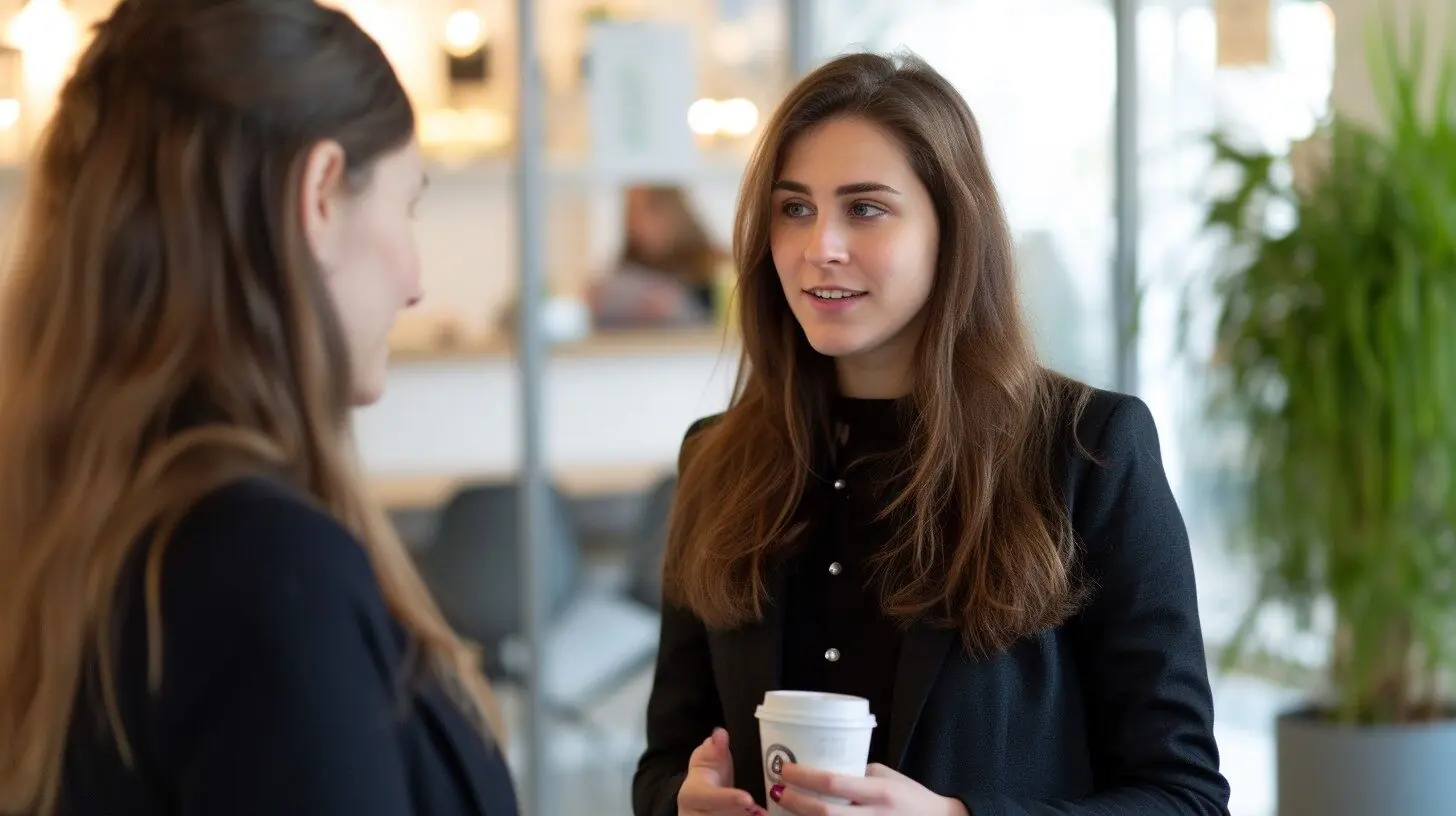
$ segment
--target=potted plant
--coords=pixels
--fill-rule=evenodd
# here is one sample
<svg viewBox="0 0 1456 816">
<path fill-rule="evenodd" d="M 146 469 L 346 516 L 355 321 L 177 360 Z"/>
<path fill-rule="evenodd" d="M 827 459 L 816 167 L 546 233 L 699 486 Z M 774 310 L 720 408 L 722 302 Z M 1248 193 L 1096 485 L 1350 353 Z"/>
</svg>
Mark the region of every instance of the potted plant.
<svg viewBox="0 0 1456 816">
<path fill-rule="evenodd" d="M 1239 542 L 1256 567 L 1256 603 L 1225 651 L 1226 662 L 1254 653 L 1257 614 L 1272 606 L 1287 610 L 1304 629 L 1328 635 L 1327 690 L 1277 721 L 1279 816 L 1427 816 L 1456 813 L 1456 721 L 1449 684 L 1456 661 L 1456 49 L 1431 62 L 1418 44 L 1400 49 L 1389 25 L 1370 39 L 1368 62 L 1379 100 L 1382 120 L 1368 126 L 1337 116 L 1321 133 L 1317 173 L 1291 173 L 1289 162 L 1215 138 L 1216 162 L 1238 179 L 1229 193 L 1214 200 L 1206 223 L 1231 241 L 1213 288 L 1218 312 L 1214 406 L 1238 423 L 1248 463 Z M 1418 20 L 1410 44 L 1427 41 Z"/>
</svg>

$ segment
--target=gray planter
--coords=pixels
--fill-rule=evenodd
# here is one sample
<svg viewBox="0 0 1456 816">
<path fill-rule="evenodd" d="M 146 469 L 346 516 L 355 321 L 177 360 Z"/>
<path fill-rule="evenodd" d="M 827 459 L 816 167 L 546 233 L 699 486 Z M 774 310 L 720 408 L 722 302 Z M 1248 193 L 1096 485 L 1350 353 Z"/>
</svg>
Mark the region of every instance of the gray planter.
<svg viewBox="0 0 1456 816">
<path fill-rule="evenodd" d="M 1342 726 L 1316 718 L 1310 709 L 1283 714 L 1277 721 L 1277 816 L 1433 816 L 1456 813 L 1456 720 L 1401 726 Z"/>
</svg>

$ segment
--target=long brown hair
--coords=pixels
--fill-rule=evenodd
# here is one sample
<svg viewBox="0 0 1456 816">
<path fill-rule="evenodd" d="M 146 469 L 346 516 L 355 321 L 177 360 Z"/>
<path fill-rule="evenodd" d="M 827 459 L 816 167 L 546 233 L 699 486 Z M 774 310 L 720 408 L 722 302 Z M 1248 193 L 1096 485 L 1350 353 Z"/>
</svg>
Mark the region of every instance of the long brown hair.
<svg viewBox="0 0 1456 816">
<path fill-rule="evenodd" d="M 807 131 L 838 116 L 869 120 L 897 139 L 937 209 L 940 227 L 939 259 L 914 364 L 912 392 L 901 403 L 914 429 L 902 462 L 904 487 L 882 512 L 902 515 L 902 531 L 877 558 L 883 609 L 901 622 L 922 620 L 961 631 L 967 649 L 980 655 L 1003 649 L 1024 635 L 1059 624 L 1074 612 L 1082 595 L 1075 569 L 1076 542 L 1052 473 L 1052 457 L 1091 391 L 1039 366 L 1019 305 L 1010 234 L 985 158 L 977 125 L 965 101 L 943 77 L 918 59 L 856 54 L 836 58 L 804 78 L 779 105 L 750 161 L 740 191 L 734 244 L 743 353 L 738 385 L 727 412 L 689 439 L 685 447 L 665 566 L 667 599 L 690 609 L 711 627 L 730 628 L 761 617 L 768 594 L 767 571 L 807 530 L 798 510 L 817 451 L 831 444 L 831 399 L 837 387 L 833 360 L 813 351 L 789 308 L 770 254 L 771 193 L 789 147 Z"/>
<path fill-rule="evenodd" d="M 374 160 L 406 145 L 414 133 L 414 111 L 382 51 L 345 14 L 301 0 L 126 0 L 103 22 L 67 84 L 29 173 L 28 208 L 0 316 L 0 750 L 0 812 L 49 813 L 56 806 L 64 745 L 84 671 L 99 664 L 105 709 L 123 757 L 131 754 L 117 709 L 109 648 L 119 574 L 145 537 L 150 688 L 159 688 L 162 659 L 158 577 L 167 533 L 201 496 L 243 476 L 284 479 L 351 530 L 364 545 L 389 608 L 413 636 L 428 662 L 467 690 L 464 702 L 491 710 L 474 654 L 447 627 L 385 516 L 366 495 L 353 455 L 348 351 L 320 271 L 301 231 L 300 192 L 308 151 L 324 139 L 342 144 L 355 190 L 368 186 Z"/>
</svg>

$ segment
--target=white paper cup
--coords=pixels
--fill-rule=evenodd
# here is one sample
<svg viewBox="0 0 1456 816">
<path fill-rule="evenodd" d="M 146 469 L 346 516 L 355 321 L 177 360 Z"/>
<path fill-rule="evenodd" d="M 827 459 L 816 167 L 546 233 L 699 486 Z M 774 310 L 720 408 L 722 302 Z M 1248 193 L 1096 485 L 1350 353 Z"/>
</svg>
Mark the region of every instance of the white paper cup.
<svg viewBox="0 0 1456 816">
<path fill-rule="evenodd" d="M 755 713 L 759 721 L 765 785 L 765 792 L 781 782 L 782 765 L 787 762 L 836 774 L 861 777 L 865 774 L 871 737 L 876 721 L 865 698 L 816 692 L 786 691 L 769 691 Z M 770 816 L 791 816 L 770 799 L 768 803 Z M 845 804 L 844 800 L 815 796 L 827 802 Z"/>
</svg>

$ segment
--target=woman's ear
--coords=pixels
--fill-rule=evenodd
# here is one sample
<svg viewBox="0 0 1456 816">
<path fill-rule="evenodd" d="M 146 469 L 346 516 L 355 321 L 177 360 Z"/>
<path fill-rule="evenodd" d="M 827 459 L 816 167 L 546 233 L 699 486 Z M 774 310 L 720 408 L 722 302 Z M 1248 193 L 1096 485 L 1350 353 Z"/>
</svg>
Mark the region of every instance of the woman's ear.
<svg viewBox="0 0 1456 816">
<path fill-rule="evenodd" d="M 324 140 L 315 144 L 309 151 L 303 172 L 299 199 L 303 230 L 312 252 L 325 269 L 332 268 L 343 251 L 346 237 L 344 227 L 344 212 L 347 194 L 347 157 L 341 145 L 333 140 Z"/>
</svg>

